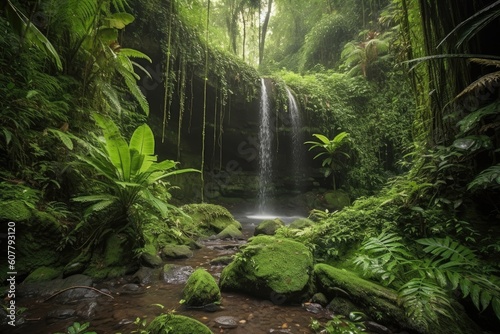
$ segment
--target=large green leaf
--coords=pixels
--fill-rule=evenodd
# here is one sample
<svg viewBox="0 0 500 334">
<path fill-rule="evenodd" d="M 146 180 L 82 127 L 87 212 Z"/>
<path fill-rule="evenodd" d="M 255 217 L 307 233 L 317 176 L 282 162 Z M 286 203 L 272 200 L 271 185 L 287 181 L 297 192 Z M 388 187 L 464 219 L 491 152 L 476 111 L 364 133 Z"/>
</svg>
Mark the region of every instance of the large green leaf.
<svg viewBox="0 0 500 334">
<path fill-rule="evenodd" d="M 118 128 L 114 122 L 98 114 L 93 114 L 94 118 L 103 131 L 105 139 L 105 146 L 110 160 L 113 164 L 121 177 L 121 181 L 130 182 L 130 153 L 128 145 L 122 136 Z"/>
<path fill-rule="evenodd" d="M 151 129 L 147 124 L 143 124 L 136 129 L 131 137 L 129 146 L 130 150 L 135 149 L 139 154 L 147 156 L 154 156 L 155 142 L 153 133 Z"/>
<path fill-rule="evenodd" d="M 134 16 L 128 13 L 122 12 L 118 13 L 114 13 L 105 18 L 108 22 L 110 28 L 123 29 L 127 25 L 131 23 L 135 20 Z"/>
</svg>

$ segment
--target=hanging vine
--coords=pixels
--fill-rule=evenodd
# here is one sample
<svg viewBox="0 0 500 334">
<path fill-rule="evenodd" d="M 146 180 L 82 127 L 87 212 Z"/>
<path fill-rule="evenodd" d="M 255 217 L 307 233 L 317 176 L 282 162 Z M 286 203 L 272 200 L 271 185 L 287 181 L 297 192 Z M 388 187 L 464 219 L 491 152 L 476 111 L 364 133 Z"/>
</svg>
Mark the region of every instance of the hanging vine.
<svg viewBox="0 0 500 334">
<path fill-rule="evenodd" d="M 180 83 L 179 94 L 179 118 L 178 122 L 177 141 L 177 159 L 179 162 L 180 158 L 181 134 L 182 125 L 183 119 L 183 115 L 185 108 L 185 102 L 186 96 L 185 92 L 186 88 L 186 61 L 183 55 L 181 59 L 179 85 Z"/>
<path fill-rule="evenodd" d="M 165 73 L 164 108 L 163 112 L 162 133 L 162 144 L 165 139 L 165 133 L 166 129 L 167 121 L 169 117 L 170 101 L 171 90 L 168 89 L 171 83 L 170 78 L 170 66 L 172 50 L 171 51 L 172 28 L 172 23 L 174 16 L 173 12 L 174 0 L 170 0 L 169 18 L 168 31 L 167 50 L 166 69 Z"/>
<path fill-rule="evenodd" d="M 208 72 L 208 58 L 209 52 L 208 48 L 209 36 L 210 9 L 210 0 L 209 0 L 207 4 L 206 34 L 205 61 L 204 86 L 203 109 L 202 135 L 202 147 L 200 175 L 201 179 L 201 201 L 204 202 L 204 181 L 205 147 L 206 125 L 207 94 Z"/>
</svg>

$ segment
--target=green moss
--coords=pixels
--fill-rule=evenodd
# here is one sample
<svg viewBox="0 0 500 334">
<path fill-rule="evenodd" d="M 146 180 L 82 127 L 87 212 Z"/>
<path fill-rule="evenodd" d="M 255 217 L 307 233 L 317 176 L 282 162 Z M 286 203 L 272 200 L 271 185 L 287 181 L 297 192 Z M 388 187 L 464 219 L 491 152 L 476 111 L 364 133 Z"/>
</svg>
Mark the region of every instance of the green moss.
<svg viewBox="0 0 500 334">
<path fill-rule="evenodd" d="M 229 225 L 222 231 L 218 234 L 217 235 L 216 237 L 220 239 L 225 239 L 229 238 L 238 239 L 243 239 L 243 235 L 241 231 L 235 226 L 233 225 Z"/>
<path fill-rule="evenodd" d="M 182 210 L 190 216 L 195 223 L 209 230 L 215 231 L 217 234 L 223 230 L 228 226 L 233 225 L 239 229 L 241 229 L 241 224 L 237 221 L 234 218 L 229 211 L 225 208 L 221 206 L 212 204 L 207 204 L 191 204 L 183 206 Z"/>
<path fill-rule="evenodd" d="M 356 306 L 360 306 L 366 314 L 378 320 L 383 323 L 392 324 L 421 333 L 445 333 L 449 334 L 468 333 L 479 333 L 477 327 L 467 316 L 458 303 L 454 307 L 456 314 L 455 319 L 452 320 L 444 316 L 439 316 L 439 322 L 429 324 L 429 329 L 419 318 L 407 318 L 405 311 L 398 303 L 398 296 L 397 292 L 370 281 L 361 278 L 353 273 L 343 269 L 339 269 L 325 264 L 317 264 L 314 268 L 314 272 L 318 289 L 329 297 L 333 297 L 341 291 L 343 295 L 347 294 L 349 298 Z"/>
<path fill-rule="evenodd" d="M 166 245 L 162 250 L 162 255 L 163 257 L 172 258 L 187 258 L 193 255 L 192 251 L 188 246 L 184 245 L 174 245 L 170 244 L 172 245 Z"/>
<path fill-rule="evenodd" d="M 305 218 L 301 218 L 294 220 L 289 226 L 289 228 L 302 229 L 306 227 L 313 226 L 314 224 L 314 223 L 311 219 Z"/>
<path fill-rule="evenodd" d="M 309 289 L 310 274 L 313 268 L 313 259 L 309 250 L 301 243 L 286 239 L 282 239 L 266 235 L 262 235 L 251 238 L 248 244 L 235 256 L 235 260 L 224 269 L 221 275 L 220 284 L 222 289 L 243 291 L 268 298 L 272 293 L 281 294 L 288 298 L 297 299 Z"/>
<path fill-rule="evenodd" d="M 31 210 L 25 205 L 23 201 L 17 200 L 9 200 L 0 202 L 0 219 L 5 220 L 17 222 L 29 220 L 32 216 Z"/>
<path fill-rule="evenodd" d="M 254 234 L 255 236 L 264 234 L 265 235 L 273 235 L 275 234 L 277 229 L 283 226 L 285 226 L 284 222 L 280 219 L 278 218 L 274 218 L 276 219 L 271 219 L 262 221 L 255 229 Z"/>
<path fill-rule="evenodd" d="M 185 316 L 180 315 L 168 314 L 162 314 L 154 319 L 147 327 L 147 331 L 151 334 L 166 334 L 170 333 L 181 334 L 213 334 L 211 330 L 207 326 L 196 320 Z"/>
<path fill-rule="evenodd" d="M 335 190 L 333 191 L 328 191 L 328 192 L 324 194 L 325 204 L 326 208 L 330 210 L 340 210 L 350 205 L 350 200 L 349 195 L 345 192 L 341 190 Z"/>
<path fill-rule="evenodd" d="M 49 267 L 40 267 L 35 270 L 29 274 L 23 282 L 27 283 L 28 282 L 35 282 L 48 281 L 56 278 L 62 273 L 62 269 L 56 269 Z"/>
<path fill-rule="evenodd" d="M 183 292 L 183 296 L 186 305 L 193 306 L 200 306 L 207 305 L 211 303 L 219 303 L 221 300 L 221 294 L 217 283 L 211 274 L 201 267 L 192 273 L 187 281 Z"/>
<path fill-rule="evenodd" d="M 106 246 L 104 254 L 104 262 L 106 266 L 111 266 L 116 265 L 121 263 L 124 255 L 124 239 L 118 235 L 111 235 L 106 242 Z"/>
</svg>

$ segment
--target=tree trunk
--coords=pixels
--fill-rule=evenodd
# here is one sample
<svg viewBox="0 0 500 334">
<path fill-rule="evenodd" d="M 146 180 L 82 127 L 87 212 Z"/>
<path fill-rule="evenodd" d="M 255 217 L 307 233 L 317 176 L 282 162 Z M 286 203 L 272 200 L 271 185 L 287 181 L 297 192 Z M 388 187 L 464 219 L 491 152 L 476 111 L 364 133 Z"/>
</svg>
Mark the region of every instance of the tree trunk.
<svg viewBox="0 0 500 334">
<path fill-rule="evenodd" d="M 268 0 L 268 6 L 265 18 L 263 23 L 260 42 L 259 47 L 259 64 L 261 64 L 263 59 L 265 42 L 268 26 L 272 8 L 273 0 Z"/>
</svg>

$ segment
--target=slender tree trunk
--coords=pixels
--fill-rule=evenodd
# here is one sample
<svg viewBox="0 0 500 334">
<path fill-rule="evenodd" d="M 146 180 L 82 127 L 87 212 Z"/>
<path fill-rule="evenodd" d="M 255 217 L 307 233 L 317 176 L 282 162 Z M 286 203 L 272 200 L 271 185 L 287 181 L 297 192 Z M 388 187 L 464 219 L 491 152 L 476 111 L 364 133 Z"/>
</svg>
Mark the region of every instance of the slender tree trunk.
<svg viewBox="0 0 500 334">
<path fill-rule="evenodd" d="M 208 59 L 209 54 L 208 50 L 209 44 L 209 33 L 210 11 L 210 0 L 208 0 L 207 9 L 206 32 L 205 60 L 204 88 L 204 94 L 203 101 L 204 99 L 203 110 L 202 135 L 202 141 L 201 164 L 200 172 L 201 176 L 201 201 L 204 202 L 204 176 L 205 154 L 205 148 L 206 126 L 206 120 L 207 98 L 207 94 L 208 72 Z"/>
<path fill-rule="evenodd" d="M 263 59 L 264 53 L 264 49 L 266 36 L 269 22 L 272 8 L 273 0 L 268 0 L 268 6 L 265 18 L 262 27 L 260 42 L 259 47 L 259 64 L 261 64 Z"/>
</svg>

